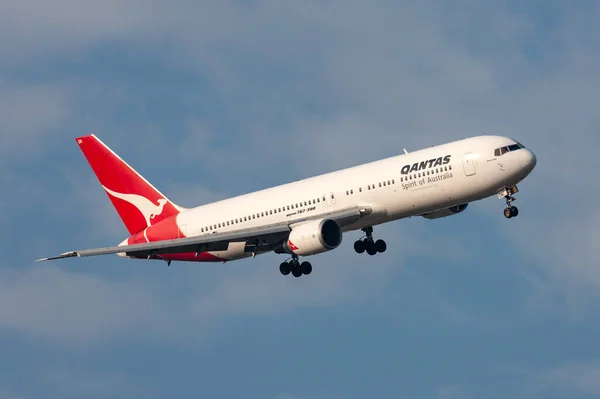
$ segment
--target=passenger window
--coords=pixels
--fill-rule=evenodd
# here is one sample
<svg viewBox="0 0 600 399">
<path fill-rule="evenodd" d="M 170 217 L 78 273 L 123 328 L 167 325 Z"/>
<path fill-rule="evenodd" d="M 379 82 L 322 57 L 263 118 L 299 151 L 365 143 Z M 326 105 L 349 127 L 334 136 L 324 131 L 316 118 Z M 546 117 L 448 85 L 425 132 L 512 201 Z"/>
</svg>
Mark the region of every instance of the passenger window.
<svg viewBox="0 0 600 399">
<path fill-rule="evenodd" d="M 381 181 L 379 184 L 379 187 L 382 187 Z"/>
<path fill-rule="evenodd" d="M 351 191 L 350 189 L 350 193 L 353 194 L 353 188 Z"/>
<path fill-rule="evenodd" d="M 452 166 L 450 165 L 448 166 L 449 170 L 452 170 Z"/>
<path fill-rule="evenodd" d="M 362 187 L 359 187 L 359 192 L 362 192 Z"/>
</svg>

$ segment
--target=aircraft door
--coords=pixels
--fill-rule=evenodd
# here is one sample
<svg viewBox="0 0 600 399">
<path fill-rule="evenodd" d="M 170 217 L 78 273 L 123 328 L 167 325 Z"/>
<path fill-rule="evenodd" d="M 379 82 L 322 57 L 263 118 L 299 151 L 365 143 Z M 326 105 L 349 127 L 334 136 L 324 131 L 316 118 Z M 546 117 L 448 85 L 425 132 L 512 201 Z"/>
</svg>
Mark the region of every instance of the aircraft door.
<svg viewBox="0 0 600 399">
<path fill-rule="evenodd" d="M 476 174 L 474 159 L 475 161 L 475 155 L 472 153 L 468 153 L 463 155 L 463 165 L 464 171 L 466 176 L 471 176 Z"/>
</svg>

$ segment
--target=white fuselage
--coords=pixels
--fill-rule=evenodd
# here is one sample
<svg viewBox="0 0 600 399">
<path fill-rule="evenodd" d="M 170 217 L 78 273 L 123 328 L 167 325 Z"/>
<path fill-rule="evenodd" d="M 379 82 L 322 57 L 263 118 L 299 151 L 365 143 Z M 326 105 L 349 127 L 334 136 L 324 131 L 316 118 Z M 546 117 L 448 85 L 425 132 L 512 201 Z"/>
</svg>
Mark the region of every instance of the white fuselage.
<svg viewBox="0 0 600 399">
<path fill-rule="evenodd" d="M 186 210 L 177 216 L 177 224 L 181 232 L 188 237 L 273 224 L 284 221 L 290 224 L 299 219 L 316 218 L 320 215 L 352 206 L 364 206 L 373 209 L 371 213 L 354 224 L 344 227 L 343 231 L 354 230 L 412 216 L 419 215 L 478 200 L 495 195 L 507 187 L 514 186 L 527 176 L 535 165 L 535 155 L 524 148 L 497 156 L 495 149 L 515 144 L 514 139 L 498 136 L 479 136 L 421 150 L 263 190 L 239 196 Z M 232 243 L 227 251 L 214 252 L 220 259 L 233 260 L 249 256 L 244 251 L 244 245 Z"/>
</svg>

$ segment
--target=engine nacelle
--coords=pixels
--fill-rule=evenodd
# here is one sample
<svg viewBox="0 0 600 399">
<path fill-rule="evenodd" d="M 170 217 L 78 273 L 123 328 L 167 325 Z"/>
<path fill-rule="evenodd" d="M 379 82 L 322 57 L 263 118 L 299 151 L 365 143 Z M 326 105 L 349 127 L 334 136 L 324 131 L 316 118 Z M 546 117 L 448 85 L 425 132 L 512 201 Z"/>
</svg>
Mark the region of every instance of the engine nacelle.
<svg viewBox="0 0 600 399">
<path fill-rule="evenodd" d="M 342 233 L 340 225 L 334 220 L 330 219 L 322 219 L 318 220 L 308 221 L 300 224 L 293 227 L 287 240 L 280 246 L 279 251 L 300 256 L 304 256 L 313 255 L 335 249 L 342 243 Z"/>
<path fill-rule="evenodd" d="M 457 214 L 462 212 L 468 207 L 468 203 L 465 203 L 460 205 L 444 209 L 442 209 L 427 213 L 428 214 L 423 214 L 422 216 L 428 219 L 435 219 L 449 216 Z"/>
</svg>

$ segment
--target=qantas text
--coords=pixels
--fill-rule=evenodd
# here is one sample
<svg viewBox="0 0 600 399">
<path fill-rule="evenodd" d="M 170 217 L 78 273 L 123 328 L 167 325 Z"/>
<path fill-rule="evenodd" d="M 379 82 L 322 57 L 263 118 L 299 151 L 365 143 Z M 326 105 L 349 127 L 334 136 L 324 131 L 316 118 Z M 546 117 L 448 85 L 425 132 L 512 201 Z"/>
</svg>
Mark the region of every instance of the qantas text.
<svg viewBox="0 0 600 399">
<path fill-rule="evenodd" d="M 411 165 L 406 165 L 401 169 L 401 173 L 404 175 L 414 172 L 424 170 L 426 169 L 448 164 L 451 160 L 451 155 L 445 155 L 447 156 L 432 159 L 420 162 L 415 163 Z"/>
</svg>

